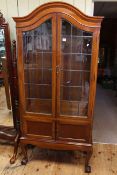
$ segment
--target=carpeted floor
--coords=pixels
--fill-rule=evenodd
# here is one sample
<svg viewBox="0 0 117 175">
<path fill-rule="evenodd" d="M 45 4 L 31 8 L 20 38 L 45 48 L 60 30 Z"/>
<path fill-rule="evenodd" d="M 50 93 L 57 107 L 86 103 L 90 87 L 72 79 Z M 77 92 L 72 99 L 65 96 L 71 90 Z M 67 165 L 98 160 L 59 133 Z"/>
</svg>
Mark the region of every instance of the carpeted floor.
<svg viewBox="0 0 117 175">
<path fill-rule="evenodd" d="M 99 85 L 97 85 L 97 89 L 94 114 L 94 118 L 93 135 L 93 140 L 94 142 L 109 143 L 117 143 L 117 97 L 115 97 L 115 92 L 111 90 L 105 89 L 104 89 Z"/>
</svg>

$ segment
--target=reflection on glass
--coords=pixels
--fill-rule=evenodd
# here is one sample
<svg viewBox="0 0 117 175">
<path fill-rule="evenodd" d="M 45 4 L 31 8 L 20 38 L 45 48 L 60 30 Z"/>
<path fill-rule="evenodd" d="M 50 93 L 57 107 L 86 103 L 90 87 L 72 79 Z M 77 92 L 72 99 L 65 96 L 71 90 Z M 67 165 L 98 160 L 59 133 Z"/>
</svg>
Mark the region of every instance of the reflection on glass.
<svg viewBox="0 0 117 175">
<path fill-rule="evenodd" d="M 60 92 L 60 113 L 63 115 L 86 116 L 87 116 L 88 105 L 89 89 L 90 69 L 91 62 L 92 44 L 92 33 L 81 30 L 76 27 L 67 21 L 66 20 L 62 20 L 62 26 L 61 47 L 62 50 L 61 55 L 61 80 L 60 87 L 61 85 Z"/>
<path fill-rule="evenodd" d="M 24 62 L 24 80 L 26 103 L 26 110 L 29 112 L 43 113 L 50 114 L 52 113 L 52 24 L 51 20 L 48 20 L 42 24 L 37 28 L 33 30 L 25 32 L 23 32 L 23 42 L 24 56 L 23 54 Z"/>
<path fill-rule="evenodd" d="M 5 48 L 5 42 L 4 29 L 1 29 L 0 27 L 0 59 L 6 57 Z"/>
<path fill-rule="evenodd" d="M 5 67 L 6 69 L 6 57 L 5 42 L 5 38 L 4 29 L 0 28 L 0 76 L 1 74 L 0 80 L 0 84 L 3 85 L 4 79 L 4 75 L 6 71 Z"/>
</svg>

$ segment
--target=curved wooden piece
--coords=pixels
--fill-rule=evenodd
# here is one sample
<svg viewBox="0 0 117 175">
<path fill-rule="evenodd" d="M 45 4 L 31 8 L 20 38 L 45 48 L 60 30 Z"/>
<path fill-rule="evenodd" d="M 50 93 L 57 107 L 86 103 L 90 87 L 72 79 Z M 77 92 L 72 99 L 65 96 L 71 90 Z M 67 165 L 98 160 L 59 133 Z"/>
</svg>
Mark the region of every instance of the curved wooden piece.
<svg viewBox="0 0 117 175">
<path fill-rule="evenodd" d="M 10 158 L 10 162 L 11 164 L 15 163 L 16 158 L 18 149 L 19 141 L 19 136 L 20 138 L 19 132 L 18 134 L 15 128 L 12 128 L 14 127 L 0 125 L 0 139 L 7 140 L 14 143 L 14 153 L 11 159 Z"/>
<path fill-rule="evenodd" d="M 14 141 L 16 137 L 16 131 L 13 127 L 9 126 L 6 126 L 0 125 L 0 139 L 9 140 L 10 141 Z"/>
<path fill-rule="evenodd" d="M 14 164 L 15 163 L 18 150 L 19 140 L 20 142 L 19 138 L 20 138 L 19 132 L 16 136 L 14 146 L 14 152 L 12 158 L 10 160 L 10 164 Z"/>
<path fill-rule="evenodd" d="M 91 173 L 91 166 L 85 166 L 85 173 Z"/>
<path fill-rule="evenodd" d="M 69 4 L 62 2 L 51 2 L 40 6 L 37 8 L 32 12 L 28 15 L 23 17 L 13 17 L 14 21 L 17 22 L 16 27 L 18 28 L 30 26 L 37 22 L 43 17 L 47 15 L 52 13 L 56 13 L 69 14 L 70 17 L 75 19 L 76 20 L 77 18 L 77 22 L 81 24 L 82 25 L 90 27 L 100 27 L 100 24 L 103 18 L 104 17 L 94 17 L 88 16 L 83 13 L 79 10 L 73 6 Z"/>
<path fill-rule="evenodd" d="M 91 165 L 90 167 L 89 162 L 93 152 L 91 151 L 87 151 L 86 155 L 85 166 L 85 172 L 87 173 L 91 173 Z"/>
<path fill-rule="evenodd" d="M 27 145 L 23 144 L 21 144 L 22 154 L 23 152 L 23 158 L 21 162 L 22 165 L 26 165 L 28 161 L 27 150 Z"/>
</svg>

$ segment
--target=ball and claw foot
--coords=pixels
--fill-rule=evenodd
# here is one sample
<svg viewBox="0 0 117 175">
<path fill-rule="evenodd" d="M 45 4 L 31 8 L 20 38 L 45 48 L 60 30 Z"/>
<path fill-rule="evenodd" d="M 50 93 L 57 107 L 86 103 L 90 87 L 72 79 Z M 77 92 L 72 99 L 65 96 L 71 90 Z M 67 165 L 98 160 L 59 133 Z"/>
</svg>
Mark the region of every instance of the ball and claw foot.
<svg viewBox="0 0 117 175">
<path fill-rule="evenodd" d="M 85 165 L 85 173 L 91 173 L 91 166 L 87 165 L 86 167 Z"/>
<path fill-rule="evenodd" d="M 26 165 L 28 161 L 28 159 L 27 158 L 23 158 L 21 162 L 22 165 Z"/>
</svg>

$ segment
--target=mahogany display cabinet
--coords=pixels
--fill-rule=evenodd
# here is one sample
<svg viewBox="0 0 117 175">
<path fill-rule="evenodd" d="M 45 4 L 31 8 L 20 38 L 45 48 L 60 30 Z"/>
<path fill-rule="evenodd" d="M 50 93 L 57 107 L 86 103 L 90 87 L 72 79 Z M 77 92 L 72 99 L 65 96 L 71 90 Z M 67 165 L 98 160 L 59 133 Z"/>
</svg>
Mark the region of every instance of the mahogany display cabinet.
<svg viewBox="0 0 117 175">
<path fill-rule="evenodd" d="M 96 88 L 98 53 L 100 28 L 103 17 L 91 17 L 87 16 L 74 7 L 66 3 L 60 2 L 54 2 L 52 3 L 48 3 L 41 6 L 25 17 L 13 17 L 16 23 L 17 33 L 18 57 L 18 61 L 17 65 L 18 69 L 19 97 L 20 114 L 21 136 L 20 140 L 24 156 L 21 164 L 26 164 L 28 160 L 27 156 L 26 145 L 29 144 L 35 145 L 41 148 L 45 148 L 61 150 L 78 150 L 86 153 L 85 170 L 86 172 L 90 172 L 89 160 L 92 153 L 92 128 L 94 104 Z"/>
</svg>

